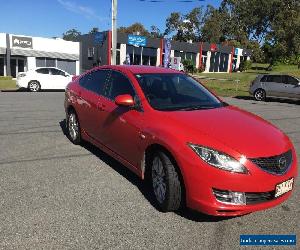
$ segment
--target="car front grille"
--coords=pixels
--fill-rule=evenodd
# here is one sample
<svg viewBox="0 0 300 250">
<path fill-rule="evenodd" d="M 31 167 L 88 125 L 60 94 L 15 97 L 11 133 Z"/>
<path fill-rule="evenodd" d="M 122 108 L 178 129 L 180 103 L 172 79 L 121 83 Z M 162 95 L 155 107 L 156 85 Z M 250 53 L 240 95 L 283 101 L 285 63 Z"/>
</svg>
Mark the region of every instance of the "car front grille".
<svg viewBox="0 0 300 250">
<path fill-rule="evenodd" d="M 286 173 L 287 169 L 288 170 L 292 163 L 292 152 L 290 149 L 289 151 L 283 154 L 276 156 L 271 157 L 261 158 L 250 159 L 253 163 L 260 167 L 261 169 L 269 173 L 274 174 L 280 175 Z"/>
</svg>

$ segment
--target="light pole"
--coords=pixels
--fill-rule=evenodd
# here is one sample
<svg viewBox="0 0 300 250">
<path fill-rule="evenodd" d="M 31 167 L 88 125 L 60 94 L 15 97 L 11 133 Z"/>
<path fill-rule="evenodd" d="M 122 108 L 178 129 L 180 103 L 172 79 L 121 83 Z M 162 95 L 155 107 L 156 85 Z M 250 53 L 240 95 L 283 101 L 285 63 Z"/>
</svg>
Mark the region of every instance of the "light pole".
<svg viewBox="0 0 300 250">
<path fill-rule="evenodd" d="M 112 63 L 110 64 L 115 65 L 116 65 L 116 59 L 117 41 L 117 0 L 112 0 Z"/>
</svg>

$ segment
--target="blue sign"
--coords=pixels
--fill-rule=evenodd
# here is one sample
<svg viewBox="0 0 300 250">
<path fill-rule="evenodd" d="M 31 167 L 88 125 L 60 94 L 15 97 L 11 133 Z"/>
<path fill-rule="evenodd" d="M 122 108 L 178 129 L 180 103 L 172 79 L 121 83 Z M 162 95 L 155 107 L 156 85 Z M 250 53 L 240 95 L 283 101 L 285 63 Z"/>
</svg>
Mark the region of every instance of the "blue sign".
<svg viewBox="0 0 300 250">
<path fill-rule="evenodd" d="M 142 36 L 134 35 L 128 35 L 128 44 L 136 46 L 146 46 L 147 41 L 146 37 Z"/>
<path fill-rule="evenodd" d="M 102 32 L 96 32 L 94 35 L 94 43 L 97 44 L 102 44 L 104 41 L 104 33 Z"/>
<path fill-rule="evenodd" d="M 265 246 L 284 245 L 296 245 L 296 235 L 240 235 L 240 245 L 244 245 L 242 246 L 248 245 Z"/>
<path fill-rule="evenodd" d="M 239 48 L 235 48 L 235 55 L 238 55 L 239 53 Z"/>
</svg>

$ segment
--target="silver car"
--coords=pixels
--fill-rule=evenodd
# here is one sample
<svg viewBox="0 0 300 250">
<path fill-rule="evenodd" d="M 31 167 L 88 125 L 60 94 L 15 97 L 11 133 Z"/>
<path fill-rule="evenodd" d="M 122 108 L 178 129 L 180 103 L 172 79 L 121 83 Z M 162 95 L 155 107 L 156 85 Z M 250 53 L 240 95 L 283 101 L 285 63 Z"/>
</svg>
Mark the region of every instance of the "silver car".
<svg viewBox="0 0 300 250">
<path fill-rule="evenodd" d="M 295 77 L 287 75 L 258 75 L 256 79 L 252 82 L 249 91 L 251 95 L 253 95 L 256 100 L 261 101 L 266 99 L 266 97 L 272 96 L 272 97 L 295 98 L 300 100 L 300 80 Z"/>
</svg>

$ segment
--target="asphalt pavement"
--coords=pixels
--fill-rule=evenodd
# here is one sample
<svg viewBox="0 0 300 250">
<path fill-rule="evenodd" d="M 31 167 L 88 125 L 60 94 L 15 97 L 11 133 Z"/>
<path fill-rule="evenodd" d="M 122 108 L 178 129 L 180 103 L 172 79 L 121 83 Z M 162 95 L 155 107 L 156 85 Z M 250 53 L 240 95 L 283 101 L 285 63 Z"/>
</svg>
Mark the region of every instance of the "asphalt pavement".
<svg viewBox="0 0 300 250">
<path fill-rule="evenodd" d="M 45 92 L 39 93 L 17 92 L 0 92 L 0 249 L 223 249 L 240 249 L 239 240 L 240 234 L 297 234 L 298 244 L 296 248 L 300 249 L 300 205 L 299 198 L 300 192 L 299 177 L 296 181 L 294 193 L 288 201 L 274 208 L 235 218 L 219 218 L 207 216 L 190 210 L 179 213 L 161 213 L 153 205 L 153 201 L 147 189 L 137 177 L 119 163 L 91 145 L 75 146 L 66 137 L 63 132 L 65 115 L 63 106 L 64 92 Z M 287 133 L 293 141 L 300 159 L 300 102 L 281 100 L 273 100 L 266 102 L 257 102 L 250 99 L 224 98 L 228 103 L 238 106 L 263 117 Z M 285 249 L 282 246 L 274 249 Z"/>
</svg>

